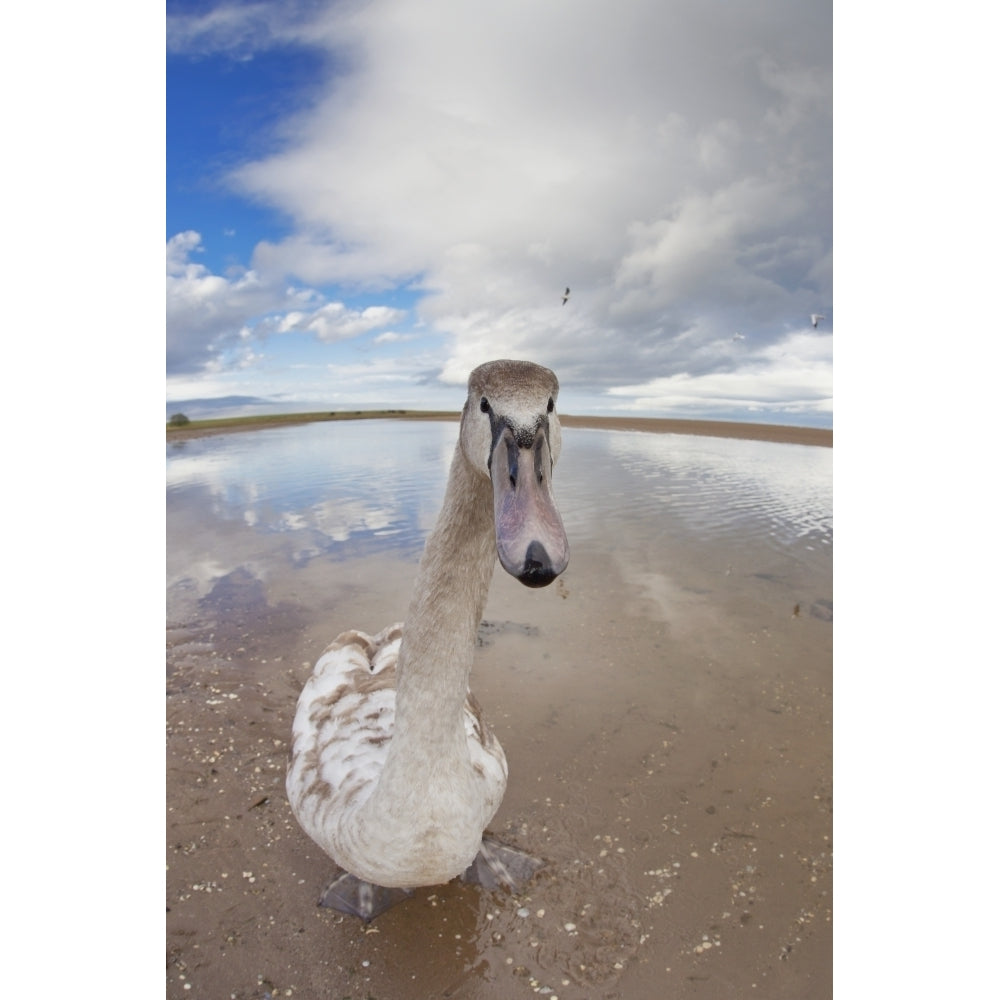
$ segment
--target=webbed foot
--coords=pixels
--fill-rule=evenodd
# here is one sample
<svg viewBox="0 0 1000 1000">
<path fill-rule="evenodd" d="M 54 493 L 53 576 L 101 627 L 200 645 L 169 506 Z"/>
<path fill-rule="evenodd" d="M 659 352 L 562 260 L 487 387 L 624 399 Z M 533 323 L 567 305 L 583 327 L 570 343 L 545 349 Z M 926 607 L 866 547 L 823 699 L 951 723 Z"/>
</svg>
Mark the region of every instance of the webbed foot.
<svg viewBox="0 0 1000 1000">
<path fill-rule="evenodd" d="M 544 864 L 542 860 L 504 844 L 491 837 L 484 837 L 478 854 L 473 862 L 461 877 L 464 882 L 480 885 L 489 890 L 504 888 L 513 891 L 519 891 Z"/>
<path fill-rule="evenodd" d="M 362 919 L 367 923 L 392 906 L 413 895 L 412 890 L 397 888 L 387 888 L 362 880 L 351 874 L 344 872 L 325 889 L 319 900 L 319 904 Z"/>
</svg>

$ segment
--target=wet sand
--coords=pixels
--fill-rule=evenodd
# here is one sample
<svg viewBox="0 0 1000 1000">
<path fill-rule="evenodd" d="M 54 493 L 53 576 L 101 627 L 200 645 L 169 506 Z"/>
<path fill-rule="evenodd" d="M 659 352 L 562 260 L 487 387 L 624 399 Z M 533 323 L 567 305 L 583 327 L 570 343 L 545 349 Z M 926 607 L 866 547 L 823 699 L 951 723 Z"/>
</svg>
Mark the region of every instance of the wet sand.
<svg viewBox="0 0 1000 1000">
<path fill-rule="evenodd" d="M 169 623 L 167 638 L 167 996 L 226 998 L 520 998 L 792 998 L 832 996 L 832 648 L 830 591 L 809 578 L 774 580 L 764 567 L 731 570 L 727 554 L 701 545 L 675 553 L 693 575 L 681 590 L 651 566 L 616 565 L 613 551 L 574 551 L 568 572 L 544 591 L 529 591 L 500 573 L 494 576 L 472 686 L 507 753 L 511 780 L 492 832 L 545 858 L 546 865 L 520 897 L 454 884 L 425 889 L 368 925 L 315 905 L 333 865 L 297 828 L 283 786 L 291 720 L 299 691 L 319 651 L 343 626 L 376 630 L 402 616 L 415 568 L 386 557 L 312 566 L 265 594 L 257 577 L 237 571 L 218 583 L 197 614 Z"/>
</svg>

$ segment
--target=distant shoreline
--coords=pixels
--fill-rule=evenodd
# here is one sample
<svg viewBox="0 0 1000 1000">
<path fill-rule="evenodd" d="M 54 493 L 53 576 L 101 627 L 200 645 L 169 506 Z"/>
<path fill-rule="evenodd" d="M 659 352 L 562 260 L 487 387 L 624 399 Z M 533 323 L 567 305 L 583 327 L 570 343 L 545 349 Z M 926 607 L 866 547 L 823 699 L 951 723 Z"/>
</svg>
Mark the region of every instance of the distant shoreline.
<svg viewBox="0 0 1000 1000">
<path fill-rule="evenodd" d="M 560 423 L 567 428 L 601 429 L 735 438 L 826 447 L 833 446 L 833 431 L 829 429 L 724 421 L 619 416 L 577 416 L 560 414 Z M 166 425 L 167 441 L 180 441 L 212 435 L 250 431 L 316 422 L 367 419 L 434 420 L 458 421 L 460 413 L 452 411 L 377 410 L 373 411 L 338 411 L 200 420 L 179 426 Z"/>
</svg>

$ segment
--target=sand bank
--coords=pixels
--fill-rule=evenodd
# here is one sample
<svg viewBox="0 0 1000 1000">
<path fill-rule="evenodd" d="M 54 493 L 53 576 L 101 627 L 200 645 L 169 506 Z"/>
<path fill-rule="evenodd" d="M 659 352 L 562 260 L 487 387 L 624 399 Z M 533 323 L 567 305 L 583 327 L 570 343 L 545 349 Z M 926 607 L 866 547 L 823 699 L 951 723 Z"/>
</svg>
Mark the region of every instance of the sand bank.
<svg viewBox="0 0 1000 1000">
<path fill-rule="evenodd" d="M 833 445 L 833 431 L 828 429 L 753 423 L 622 416 L 582 416 L 559 414 L 563 427 L 681 434 L 746 439 L 829 447 Z M 167 427 L 167 441 L 178 441 L 217 434 L 249 431 L 321 421 L 381 418 L 411 420 L 458 420 L 460 414 L 442 411 L 373 411 L 365 412 L 288 415 L 258 418 L 214 421 L 179 427 Z"/>
</svg>

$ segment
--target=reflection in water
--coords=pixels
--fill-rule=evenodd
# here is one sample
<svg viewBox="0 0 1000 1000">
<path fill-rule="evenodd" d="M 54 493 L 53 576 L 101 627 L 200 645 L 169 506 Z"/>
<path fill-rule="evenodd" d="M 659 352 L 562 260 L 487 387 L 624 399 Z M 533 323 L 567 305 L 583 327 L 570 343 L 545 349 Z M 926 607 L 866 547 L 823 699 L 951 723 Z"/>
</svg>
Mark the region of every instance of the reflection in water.
<svg viewBox="0 0 1000 1000">
<path fill-rule="evenodd" d="M 167 447 L 167 511 L 180 516 L 185 509 L 195 509 L 222 522 L 240 522 L 256 532 L 296 535 L 295 562 L 300 562 L 322 555 L 341 557 L 391 550 L 407 554 L 419 553 L 443 492 L 457 425 L 452 423 L 371 422 L 323 423 L 191 440 Z"/>
<path fill-rule="evenodd" d="M 568 470 L 560 467 L 559 473 L 564 496 L 567 489 L 620 517 L 639 519 L 654 516 L 676 522 L 677 528 L 693 535 L 715 538 L 765 533 L 784 543 L 807 537 L 820 545 L 832 544 L 832 453 L 830 449 L 756 441 L 663 434 L 590 431 L 574 431 L 578 438 L 567 454 Z M 600 477 L 600 489 L 593 489 L 594 478 Z M 586 518 L 579 527 L 587 531 Z M 561 482 L 568 473 L 569 484 Z"/>
<path fill-rule="evenodd" d="M 346 423 L 324 423 L 198 439 L 167 447 L 167 510 L 174 514 L 191 507 L 222 522 L 238 521 L 259 533 L 300 533 L 308 538 L 297 550 L 297 561 L 324 555 L 336 558 L 390 550 L 409 555 L 419 551 L 437 513 L 458 429 L 452 422 L 361 421 Z M 832 540 L 832 451 L 824 448 L 705 437 L 576 429 L 564 433 L 565 445 L 556 476 L 557 497 L 574 547 L 604 533 L 609 516 L 618 522 L 656 517 L 663 532 L 718 539 L 765 535 L 780 545 L 808 544 L 829 547 Z"/>
<path fill-rule="evenodd" d="M 458 431 L 458 422 L 361 421 L 309 425 L 192 440 L 167 447 L 169 666 L 175 670 L 175 744 L 181 760 L 171 801 L 180 847 L 171 856 L 175 919 L 186 935 L 209 898 L 189 888 L 218 875 L 211 853 L 186 849 L 186 838 L 219 836 L 219 848 L 266 856 L 274 874 L 261 899 L 226 890 L 222 937 L 241 919 L 247 949 L 275 947 L 256 931 L 263 908 L 304 943 L 298 969 L 332 977 L 327 991 L 339 995 L 452 995 L 498 1000 L 520 995 L 662 997 L 767 995 L 823 997 L 829 960 L 832 450 L 763 442 L 568 428 L 554 486 L 573 552 L 568 570 L 552 587 L 532 592 L 497 572 L 472 676 L 474 690 L 507 753 L 511 778 L 492 832 L 547 861 L 525 898 L 484 894 L 457 883 L 429 889 L 383 917 L 372 935 L 310 911 L 331 870 L 294 827 L 280 787 L 297 692 L 321 649 L 343 628 L 377 630 L 403 617 L 422 544 L 437 516 Z M 233 828 L 188 824 L 205 795 L 201 780 L 232 799 L 221 812 L 247 817 Z M 238 946 L 182 953 L 231 990 Z M 230 742 L 252 765 L 204 773 L 201 764 Z M 242 692 L 221 705 L 215 686 Z M 203 704 L 192 694 L 210 677 Z"/>
</svg>

